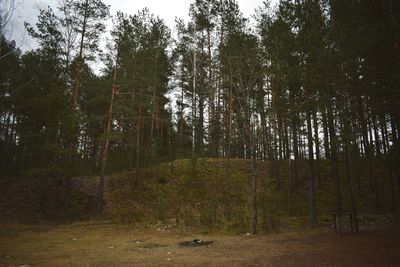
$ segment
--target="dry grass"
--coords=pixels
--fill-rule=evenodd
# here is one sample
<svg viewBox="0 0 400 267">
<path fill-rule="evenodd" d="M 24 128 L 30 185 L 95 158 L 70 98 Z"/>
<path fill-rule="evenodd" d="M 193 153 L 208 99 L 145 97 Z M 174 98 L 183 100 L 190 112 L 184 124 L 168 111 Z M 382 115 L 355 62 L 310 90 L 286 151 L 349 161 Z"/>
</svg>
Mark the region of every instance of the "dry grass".
<svg viewBox="0 0 400 267">
<path fill-rule="evenodd" d="M 253 236 L 192 235 L 170 231 L 166 232 L 137 230 L 127 225 L 112 224 L 104 222 L 91 222 L 57 226 L 35 226 L 8 224 L 0 225 L 0 266 L 18 266 L 24 264 L 31 266 L 294 266 L 400 266 L 400 228 L 395 228 L 376 230 L 365 230 L 358 235 L 335 236 L 331 231 L 321 229 L 309 232 Z M 208 247 L 185 248 L 178 245 L 181 241 L 194 239 L 198 238 L 216 241 Z"/>
</svg>

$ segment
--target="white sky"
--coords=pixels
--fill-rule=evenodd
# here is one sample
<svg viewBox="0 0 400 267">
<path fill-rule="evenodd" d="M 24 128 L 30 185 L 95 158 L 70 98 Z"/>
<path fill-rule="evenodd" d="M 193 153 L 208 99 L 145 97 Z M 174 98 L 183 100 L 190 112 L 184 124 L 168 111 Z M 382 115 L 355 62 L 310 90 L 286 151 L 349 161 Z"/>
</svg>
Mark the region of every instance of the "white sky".
<svg viewBox="0 0 400 267">
<path fill-rule="evenodd" d="M 133 14 L 147 6 L 152 14 L 158 15 L 165 20 L 166 24 L 172 29 L 175 24 L 175 17 L 181 18 L 187 21 L 188 19 L 189 6 L 195 0 L 113 0 L 103 0 L 106 4 L 111 6 L 111 14 L 114 15 L 116 11 L 120 10 L 128 14 Z M 35 24 L 39 8 L 46 8 L 49 4 L 54 10 L 57 5 L 58 0 L 16 0 L 18 7 L 16 12 L 10 29 L 6 37 L 14 39 L 23 50 L 28 50 L 33 48 L 37 45 L 28 37 L 23 25 L 24 21 Z M 238 0 L 240 8 L 245 17 L 250 17 L 256 8 L 262 5 L 264 0 Z M 277 0 L 272 0 L 273 4 L 279 1 Z"/>
</svg>

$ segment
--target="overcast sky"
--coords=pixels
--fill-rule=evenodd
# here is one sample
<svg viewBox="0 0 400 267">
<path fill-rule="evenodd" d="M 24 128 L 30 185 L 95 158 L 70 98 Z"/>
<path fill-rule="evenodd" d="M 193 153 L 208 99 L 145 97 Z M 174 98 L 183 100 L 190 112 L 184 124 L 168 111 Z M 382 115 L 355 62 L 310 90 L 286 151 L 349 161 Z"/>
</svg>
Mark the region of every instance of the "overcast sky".
<svg viewBox="0 0 400 267">
<path fill-rule="evenodd" d="M 134 14 L 145 7 L 148 7 L 152 13 L 159 16 L 164 19 L 166 23 L 170 28 L 174 28 L 175 17 L 182 18 L 187 21 L 188 17 L 189 6 L 195 0 L 103 0 L 106 4 L 111 6 L 111 14 L 115 14 L 118 9 L 128 14 Z M 16 0 L 18 7 L 15 13 L 13 22 L 10 30 L 7 35 L 8 38 L 11 38 L 16 40 L 18 46 L 22 47 L 24 51 L 34 48 L 35 44 L 27 35 L 24 29 L 23 23 L 26 21 L 32 24 L 36 23 L 39 8 L 46 8 L 49 4 L 52 8 L 57 6 L 58 0 Z M 264 0 L 238 0 L 240 8 L 245 17 L 249 17 L 254 13 L 254 9 L 262 5 Z M 277 0 L 273 0 L 272 2 L 277 2 Z"/>
</svg>

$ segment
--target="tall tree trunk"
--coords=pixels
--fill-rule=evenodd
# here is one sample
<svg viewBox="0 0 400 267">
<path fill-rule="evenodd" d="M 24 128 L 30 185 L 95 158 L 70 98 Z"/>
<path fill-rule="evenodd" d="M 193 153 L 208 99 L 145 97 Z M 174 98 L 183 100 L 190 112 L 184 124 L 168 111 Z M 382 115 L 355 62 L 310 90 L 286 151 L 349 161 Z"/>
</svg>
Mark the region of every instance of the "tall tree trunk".
<svg viewBox="0 0 400 267">
<path fill-rule="evenodd" d="M 196 52 L 194 49 L 193 54 L 193 79 L 192 83 L 193 87 L 192 98 L 192 156 L 191 154 L 192 160 L 192 173 L 193 179 L 196 175 L 196 83 L 197 67 L 197 63 Z"/>
<path fill-rule="evenodd" d="M 390 144 L 389 139 L 389 135 L 387 127 L 387 124 L 384 113 L 381 117 L 380 122 L 382 136 L 382 140 L 384 147 L 384 157 L 386 162 L 389 162 L 389 150 Z M 392 212 L 395 213 L 396 211 L 396 204 L 395 183 L 395 176 L 391 165 L 387 164 L 388 171 L 390 179 L 391 198 L 392 206 Z"/>
<path fill-rule="evenodd" d="M 283 146 L 285 142 L 283 140 L 283 125 L 282 120 L 279 114 L 278 113 L 276 114 L 277 118 L 277 125 L 278 123 L 277 131 L 276 135 L 278 135 L 278 157 L 279 159 L 283 159 L 286 158 L 285 155 L 286 150 Z"/>
<path fill-rule="evenodd" d="M 385 116 L 383 115 L 381 115 L 379 119 L 380 126 L 380 130 L 382 137 L 382 144 L 384 156 L 388 154 L 389 145 L 387 133 L 388 133 L 387 130 L 385 119 Z"/>
<path fill-rule="evenodd" d="M 253 231 L 253 235 L 257 234 L 257 223 L 258 219 L 257 204 L 257 162 L 256 155 L 257 157 L 256 150 L 254 145 L 254 141 L 256 140 L 252 140 L 253 144 L 252 150 L 253 148 L 252 155 L 253 153 L 252 166 L 253 186 L 252 192 L 253 198 L 253 225 L 252 229 Z"/>
<path fill-rule="evenodd" d="M 319 130 L 317 114 L 317 112 L 315 109 L 313 112 L 313 123 L 314 137 L 316 150 L 315 153 L 315 168 L 318 187 L 320 190 L 322 187 L 321 183 L 320 166 L 320 147 Z"/>
<path fill-rule="evenodd" d="M 292 132 L 293 138 L 292 149 L 294 157 L 293 164 L 293 179 L 295 185 L 298 181 L 297 161 L 299 157 L 299 151 L 298 132 L 298 125 L 297 114 L 295 114 L 292 118 Z"/>
<path fill-rule="evenodd" d="M 341 188 L 340 182 L 339 169 L 338 170 L 337 141 L 336 132 L 332 108 L 333 103 L 328 103 L 328 110 L 327 114 L 329 134 L 330 138 L 331 149 L 330 154 L 331 152 L 331 160 L 332 176 L 335 183 L 336 206 L 336 211 L 341 213 L 342 209 Z"/>
<path fill-rule="evenodd" d="M 140 104 L 139 109 L 139 110 L 137 122 L 137 126 L 136 143 L 136 163 L 135 161 L 136 182 L 139 182 L 140 164 L 140 160 L 141 144 L 140 139 L 141 141 L 142 129 L 142 120 L 143 122 L 142 115 L 142 107 Z"/>
<path fill-rule="evenodd" d="M 271 162 L 272 165 L 273 163 L 274 174 L 276 181 L 276 190 L 280 190 L 281 188 L 280 167 L 280 161 L 283 157 L 282 156 L 282 144 L 280 134 L 281 136 L 280 130 L 278 126 L 279 124 L 274 120 L 272 121 L 273 133 L 273 143 L 274 141 L 273 148 L 270 150 L 274 151 L 272 155 Z M 273 115 L 275 118 L 275 113 Z"/>
<path fill-rule="evenodd" d="M 311 117 L 311 112 L 307 112 L 307 125 L 308 147 L 308 152 L 309 156 L 308 160 L 309 170 L 309 201 L 310 213 L 311 225 L 315 225 L 317 221 L 316 215 L 315 194 L 315 175 L 314 160 L 313 153 L 314 155 L 313 144 L 312 130 Z"/>
<path fill-rule="evenodd" d="M 231 147 L 232 119 L 232 91 L 231 87 L 229 87 L 228 102 L 228 115 L 227 122 L 228 126 L 227 139 L 228 144 L 227 149 L 227 175 L 228 181 L 229 181 L 231 173 Z"/>
<path fill-rule="evenodd" d="M 83 62 L 83 58 L 84 40 L 86 36 L 86 31 L 88 15 L 89 1 L 90 0 L 86 0 L 85 3 L 85 7 L 83 16 L 83 21 L 81 35 L 79 50 L 77 61 L 75 68 L 75 76 L 72 93 L 72 108 L 73 112 L 76 112 L 77 106 L 78 91 L 80 83 L 81 69 Z"/>
<path fill-rule="evenodd" d="M 350 145 L 347 141 L 345 144 L 345 155 L 347 176 L 349 184 L 350 190 L 350 197 L 351 209 L 354 217 L 356 232 L 358 232 L 358 220 L 356 200 L 354 189 L 353 174 L 353 167 L 351 157 L 352 159 L 352 154 L 350 150 Z"/>
<path fill-rule="evenodd" d="M 183 133 L 184 115 L 184 86 L 182 81 L 181 89 L 181 93 L 180 100 L 181 98 L 180 108 L 180 112 L 179 117 L 180 115 L 179 124 L 179 138 L 180 156 L 182 156 L 183 152 Z"/>
<path fill-rule="evenodd" d="M 197 152 L 201 154 L 201 156 L 204 149 L 204 132 L 205 134 L 204 127 L 204 112 L 205 106 L 204 99 L 205 101 L 204 92 L 204 80 L 202 77 L 199 88 L 199 94 L 200 92 L 198 103 L 198 117 L 196 130 L 197 130 L 196 136 L 197 138 Z"/>
<path fill-rule="evenodd" d="M 103 211 L 104 201 L 105 173 L 105 170 L 107 162 L 109 147 L 109 137 L 111 129 L 112 123 L 112 116 L 114 101 L 116 90 L 117 67 L 118 63 L 118 53 L 117 55 L 114 70 L 112 90 L 111 95 L 110 104 L 108 112 L 107 125 L 106 124 L 105 139 L 102 154 L 102 159 L 100 175 L 99 184 L 97 195 L 97 212 L 100 213 Z"/>
<path fill-rule="evenodd" d="M 174 172 L 174 154 L 173 131 L 173 125 L 171 125 L 169 131 L 169 143 L 170 161 L 170 169 L 172 175 Z"/>
<path fill-rule="evenodd" d="M 342 114 L 341 118 L 343 126 L 343 139 L 344 145 L 345 163 L 347 175 L 347 179 L 349 184 L 350 190 L 350 197 L 351 209 L 354 217 L 355 227 L 356 232 L 358 232 L 358 224 L 357 209 L 356 200 L 354 187 L 355 188 L 353 176 L 353 169 L 352 158 L 355 151 L 352 151 L 352 146 L 350 141 L 351 137 L 350 121 L 349 116 L 350 116 L 347 110 Z M 355 146 L 357 145 L 353 145 L 353 147 Z"/>
<path fill-rule="evenodd" d="M 283 141 L 283 157 L 285 158 L 289 157 L 292 152 L 291 143 L 290 129 L 289 122 L 287 121 L 283 123 L 284 126 L 282 135 Z"/>
<path fill-rule="evenodd" d="M 392 137 L 393 147 L 397 147 L 396 146 L 398 139 L 396 125 L 394 116 L 391 113 L 390 115 L 391 132 Z"/>
<path fill-rule="evenodd" d="M 373 177 L 375 193 L 376 211 L 379 214 L 383 213 L 382 212 L 381 202 L 380 189 L 380 182 L 379 178 L 376 173 L 375 173 Z M 372 113 L 372 123 L 374 135 L 376 154 L 376 158 L 379 160 L 381 157 L 380 138 L 379 137 L 376 120 L 376 116 Z"/>
<path fill-rule="evenodd" d="M 194 159 L 196 144 L 195 146 L 196 140 L 196 136 L 195 138 L 196 130 L 196 126 L 195 128 L 196 122 L 196 53 L 197 52 L 193 51 L 193 83 L 192 102 L 192 156 Z"/>
<path fill-rule="evenodd" d="M 392 149 L 399 149 L 398 146 L 398 137 L 399 139 L 398 130 L 396 125 L 396 121 L 395 114 L 394 116 L 391 112 L 390 117 L 391 130 L 392 140 Z M 398 192 L 400 192 L 400 175 L 399 175 L 396 170 L 395 173 L 392 174 L 396 177 L 397 177 L 398 181 Z M 394 180 L 393 183 L 395 183 Z"/>
<path fill-rule="evenodd" d="M 327 112 L 326 108 L 323 108 L 322 113 L 323 132 L 324 132 L 323 136 L 324 138 L 324 147 L 325 157 L 326 159 L 330 159 L 331 158 L 330 147 L 328 125 Z"/>
<path fill-rule="evenodd" d="M 208 97 L 209 103 L 208 108 L 209 106 L 208 117 L 209 127 L 210 143 L 211 147 L 210 148 L 211 155 L 214 157 L 218 157 L 219 141 L 217 137 L 216 132 L 217 128 L 216 123 L 217 120 L 215 116 L 215 104 L 214 100 L 215 98 L 215 93 L 213 83 L 212 59 L 211 44 L 211 30 L 209 26 L 207 29 L 207 46 L 208 56 L 207 60 L 208 70 Z"/>
<path fill-rule="evenodd" d="M 292 173 L 291 168 L 292 170 L 291 161 L 291 156 L 289 151 L 288 160 L 288 208 L 288 216 L 291 216 L 292 214 L 292 179 Z"/>
<path fill-rule="evenodd" d="M 71 129 L 69 135 L 70 157 L 70 161 L 71 169 L 75 164 L 75 156 L 77 143 L 78 131 L 79 133 L 78 127 L 79 127 L 77 119 L 77 107 L 78 91 L 80 83 L 81 67 L 83 63 L 83 56 L 84 42 L 86 30 L 88 15 L 89 0 L 85 0 L 85 6 L 84 13 L 80 44 L 78 57 L 75 69 L 75 77 L 72 90 L 72 99 L 71 103 L 72 115 L 72 122 Z M 64 201 L 65 209 L 69 209 L 70 204 L 71 186 L 71 176 L 67 175 L 65 178 L 65 197 Z"/>
</svg>

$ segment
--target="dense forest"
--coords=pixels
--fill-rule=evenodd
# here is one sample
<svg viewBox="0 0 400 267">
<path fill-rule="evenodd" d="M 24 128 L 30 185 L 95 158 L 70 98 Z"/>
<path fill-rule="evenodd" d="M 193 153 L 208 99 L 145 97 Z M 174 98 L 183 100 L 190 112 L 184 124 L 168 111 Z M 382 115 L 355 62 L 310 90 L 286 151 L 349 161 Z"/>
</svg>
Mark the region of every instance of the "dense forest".
<svg viewBox="0 0 400 267">
<path fill-rule="evenodd" d="M 244 18 L 236 0 L 196 0 L 190 5 L 190 21 L 178 19 L 174 28 L 170 29 L 163 20 L 146 9 L 131 15 L 119 12 L 111 18 L 110 8 L 100 0 L 63 0 L 56 6 L 40 10 L 36 25 L 25 23 L 26 32 L 39 44 L 37 49 L 23 52 L 3 34 L 7 25 L 9 10 L 2 6 L 0 21 L 0 179 L 40 179 L 60 184 L 63 188 L 64 209 L 70 206 L 71 180 L 76 176 L 99 176 L 96 203 L 97 212 L 102 212 L 106 177 L 118 172 L 129 171 L 137 182 L 145 179 L 148 169 L 159 164 L 170 164 L 172 173 L 175 160 L 189 159 L 191 163 L 189 179 L 197 180 L 200 158 L 221 158 L 224 175 L 228 182 L 238 159 L 249 159 L 252 166 L 250 170 L 254 233 L 257 221 L 259 174 L 257 167 L 268 161 L 275 185 L 271 190 L 284 190 L 289 198 L 287 210 L 291 212 L 290 198 L 302 178 L 298 171 L 300 164 L 306 163 L 309 213 L 312 225 L 317 222 L 316 193 L 325 178 L 334 180 L 335 211 L 343 210 L 343 182 L 348 183 L 351 197 L 351 210 L 356 211 L 356 200 L 366 194 L 373 196 L 376 213 L 397 211 L 400 188 L 400 2 L 396 0 L 346 0 L 281 0 L 276 6 L 266 2 L 256 10 L 252 19 Z M 282 172 L 289 163 L 289 181 L 282 181 Z M 329 163 L 329 175 L 321 175 L 321 165 Z M 361 180 L 360 169 L 366 168 L 367 178 Z M 112 30 L 107 33 L 106 21 L 112 20 Z M 385 175 L 375 175 L 376 165 Z M 102 42 L 106 33 L 111 37 Z M 101 43 L 108 44 L 101 50 Z M 382 184 L 388 185 L 384 191 Z"/>
</svg>

